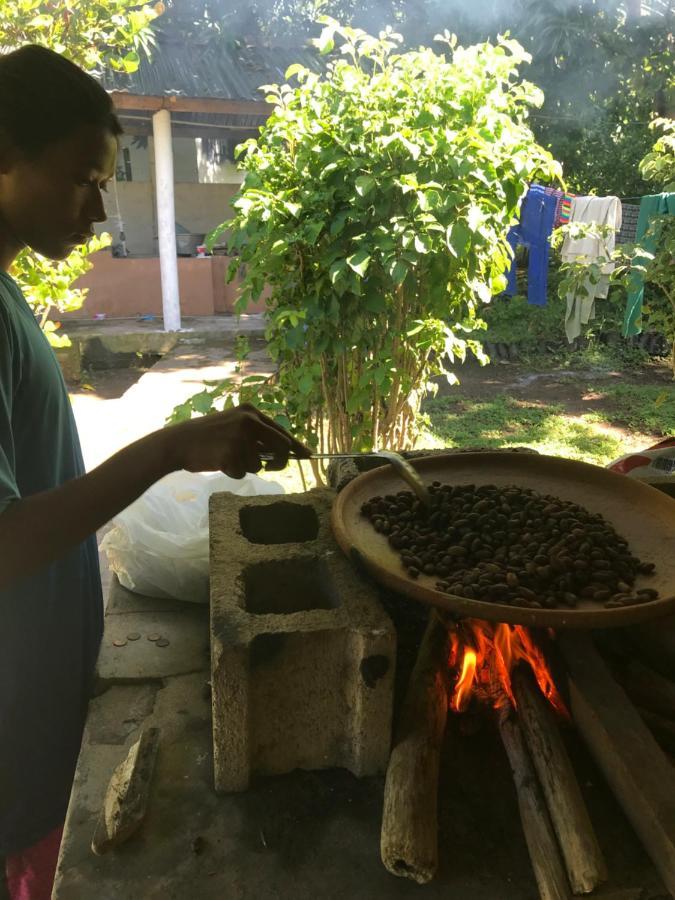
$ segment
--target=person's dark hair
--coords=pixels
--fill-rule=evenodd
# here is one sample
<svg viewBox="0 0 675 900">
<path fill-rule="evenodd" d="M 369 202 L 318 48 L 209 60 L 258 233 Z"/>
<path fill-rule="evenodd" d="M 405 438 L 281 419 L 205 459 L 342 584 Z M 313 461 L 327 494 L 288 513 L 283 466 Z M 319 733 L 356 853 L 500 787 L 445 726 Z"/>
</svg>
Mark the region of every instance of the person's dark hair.
<svg viewBox="0 0 675 900">
<path fill-rule="evenodd" d="M 28 157 L 36 156 L 50 144 L 65 138 L 84 125 L 100 126 L 116 136 L 122 133 L 122 128 L 115 114 L 111 98 L 96 80 L 64 57 L 46 48 L 36 45 L 28 45 L 0 57 L 0 144 L 13 146 Z"/>
</svg>

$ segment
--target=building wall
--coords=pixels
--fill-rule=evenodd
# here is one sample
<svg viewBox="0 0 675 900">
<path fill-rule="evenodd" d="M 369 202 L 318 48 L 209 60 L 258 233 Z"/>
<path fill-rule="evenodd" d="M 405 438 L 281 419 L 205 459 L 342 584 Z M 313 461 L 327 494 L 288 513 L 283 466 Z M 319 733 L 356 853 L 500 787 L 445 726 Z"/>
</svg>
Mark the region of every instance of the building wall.
<svg viewBox="0 0 675 900">
<path fill-rule="evenodd" d="M 156 232 L 155 200 L 153 186 L 150 182 L 122 181 L 110 187 L 106 199 L 106 211 L 108 215 L 108 221 L 97 226 L 96 232 L 109 231 L 113 237 L 113 242 L 117 241 L 119 234 L 119 222 L 117 216 L 116 192 L 119 205 L 119 210 L 124 227 L 128 252 L 134 256 L 153 256 L 156 252 L 153 236 Z"/>
<path fill-rule="evenodd" d="M 158 257 L 134 258 L 115 258 L 108 250 L 97 253 L 92 259 L 94 268 L 76 282 L 76 287 L 88 288 L 89 292 L 83 309 L 72 313 L 59 314 L 60 319 L 92 318 L 103 313 L 107 318 L 133 318 L 139 315 L 162 315 L 161 280 Z M 204 258 L 178 258 L 178 267 L 181 310 L 183 316 L 200 316 L 233 313 L 237 292 L 237 283 L 225 284 L 225 277 L 229 258 L 216 256 Z M 261 312 L 264 308 L 264 302 L 248 308 L 247 313 Z"/>
<path fill-rule="evenodd" d="M 96 227 L 97 232 L 110 231 L 115 243 L 119 236 L 121 218 L 124 228 L 128 253 L 133 257 L 158 255 L 152 138 L 148 139 L 148 150 L 133 145 L 131 138 L 125 137 L 117 171 L 125 170 L 127 161 L 131 167 L 132 180 L 120 180 L 110 186 L 106 199 L 107 222 Z M 207 233 L 231 215 L 230 201 L 238 190 L 240 179 L 233 181 L 225 163 L 204 172 L 211 180 L 206 182 L 200 181 L 197 150 L 194 139 L 178 138 L 173 140 L 174 160 L 176 222 L 190 233 Z M 125 146 L 129 153 L 128 161 L 124 156 Z"/>
<path fill-rule="evenodd" d="M 158 254 L 153 138 L 142 140 L 123 135 L 118 162 L 116 182 L 111 185 L 105 199 L 108 221 L 96 227 L 98 232 L 110 231 L 115 245 L 123 228 L 129 257 L 115 259 L 108 250 L 95 255 L 93 269 L 79 281 L 77 285 L 90 289 L 84 309 L 63 318 L 89 318 L 101 313 L 111 318 L 162 314 L 160 273 Z M 204 152 L 200 139 L 178 137 L 173 139 L 176 223 L 192 234 L 206 234 L 232 214 L 230 203 L 243 178 L 231 161 L 215 162 Z M 236 298 L 237 284 L 225 285 L 225 273 L 229 260 L 223 256 L 204 259 L 178 257 L 181 310 L 186 317 L 232 312 Z M 260 311 L 262 304 L 250 311 Z"/>
<path fill-rule="evenodd" d="M 176 220 L 191 233 L 207 233 L 232 215 L 233 211 L 229 204 L 236 192 L 238 186 L 234 184 L 210 184 L 176 183 L 174 188 L 175 196 Z"/>
</svg>

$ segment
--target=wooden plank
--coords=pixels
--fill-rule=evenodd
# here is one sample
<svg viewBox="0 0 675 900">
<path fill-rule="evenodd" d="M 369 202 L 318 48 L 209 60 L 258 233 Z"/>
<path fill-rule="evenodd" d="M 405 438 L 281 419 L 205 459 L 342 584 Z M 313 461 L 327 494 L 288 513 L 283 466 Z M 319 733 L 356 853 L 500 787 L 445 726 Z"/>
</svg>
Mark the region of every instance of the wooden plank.
<svg viewBox="0 0 675 900">
<path fill-rule="evenodd" d="M 542 788 L 567 871 L 573 893 L 578 894 L 590 893 L 607 878 L 607 868 L 594 831 L 580 788 L 551 710 L 535 682 L 530 670 L 522 665 L 513 673 L 512 680 L 519 718 L 528 748 Z"/>
<path fill-rule="evenodd" d="M 560 854 L 543 795 L 524 741 L 522 730 L 511 707 L 499 711 L 498 717 L 499 731 L 510 762 L 517 794 L 522 825 L 541 900 L 569 900 L 571 895 Z"/>
<path fill-rule="evenodd" d="M 675 771 L 626 694 L 614 679 L 587 634 L 559 634 L 558 642 L 569 671 L 569 689 L 571 709 L 575 723 L 660 874 L 668 890 L 675 896 Z"/>
<path fill-rule="evenodd" d="M 166 109 L 177 112 L 185 112 L 236 115 L 245 115 L 266 117 L 272 112 L 273 106 L 262 101 L 254 101 L 212 98 L 184 97 L 175 95 L 153 96 L 139 95 L 113 90 L 110 94 L 116 109 L 148 110 L 155 112 L 161 109 Z"/>
<path fill-rule="evenodd" d="M 435 875 L 438 864 L 438 824 L 437 813 L 440 755 L 447 715 L 448 629 L 432 612 L 409 683 L 386 776 L 381 834 L 381 857 L 386 868 L 393 874 L 411 879 L 421 884 L 430 881 Z"/>
</svg>

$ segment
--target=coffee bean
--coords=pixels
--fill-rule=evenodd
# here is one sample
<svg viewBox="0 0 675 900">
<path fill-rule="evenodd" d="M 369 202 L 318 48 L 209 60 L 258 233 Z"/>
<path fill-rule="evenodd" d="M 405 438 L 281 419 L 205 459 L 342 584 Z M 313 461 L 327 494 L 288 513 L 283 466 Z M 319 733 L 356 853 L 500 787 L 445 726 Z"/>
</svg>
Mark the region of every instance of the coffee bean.
<svg viewBox="0 0 675 900">
<path fill-rule="evenodd" d="M 617 604 L 648 602 L 659 595 L 648 588 L 631 595 L 636 574 L 652 574 L 655 566 L 631 555 L 627 542 L 597 513 L 591 513 L 574 503 L 516 487 L 497 488 L 493 485 L 444 485 L 437 482 L 431 488 L 432 508 L 429 513 L 409 491 L 372 498 L 362 505 L 362 513 L 397 553 L 410 577 L 417 578 L 422 573 L 440 578 L 436 589 L 458 594 L 466 592 L 482 600 L 520 605 L 525 601 L 532 608 L 574 607 L 580 596 L 605 604 L 611 602 Z"/>
</svg>

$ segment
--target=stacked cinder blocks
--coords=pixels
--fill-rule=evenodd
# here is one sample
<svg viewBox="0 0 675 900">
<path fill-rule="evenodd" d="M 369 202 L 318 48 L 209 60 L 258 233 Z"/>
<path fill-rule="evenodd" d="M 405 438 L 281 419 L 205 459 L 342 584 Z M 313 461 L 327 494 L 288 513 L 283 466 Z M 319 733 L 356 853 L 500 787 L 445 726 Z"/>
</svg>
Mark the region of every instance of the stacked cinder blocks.
<svg viewBox="0 0 675 900">
<path fill-rule="evenodd" d="M 283 774 L 296 768 L 311 769 L 343 767 L 362 777 L 384 771 L 389 759 L 396 641 L 394 627 L 379 603 L 375 590 L 359 576 L 337 547 L 330 530 L 330 512 L 335 494 L 327 489 L 301 494 L 248 498 L 225 494 L 212 495 L 210 509 L 211 650 L 215 787 L 220 791 L 245 791 L 253 774 Z"/>
</svg>

